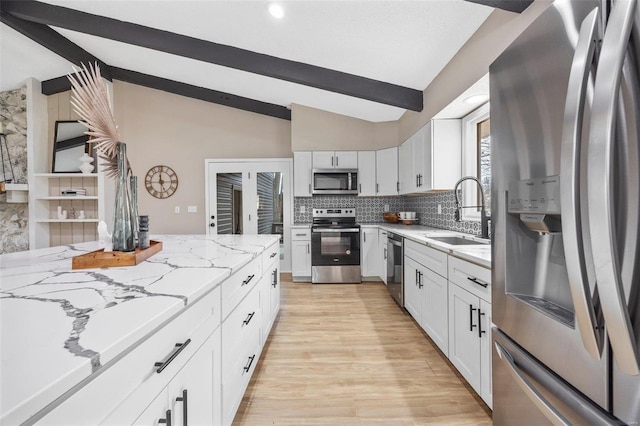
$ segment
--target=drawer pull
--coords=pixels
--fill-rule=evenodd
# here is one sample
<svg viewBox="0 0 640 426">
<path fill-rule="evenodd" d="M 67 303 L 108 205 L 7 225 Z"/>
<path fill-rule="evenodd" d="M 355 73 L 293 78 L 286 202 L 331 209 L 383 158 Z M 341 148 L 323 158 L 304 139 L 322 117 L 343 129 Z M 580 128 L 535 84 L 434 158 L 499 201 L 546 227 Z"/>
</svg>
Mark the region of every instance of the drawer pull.
<svg viewBox="0 0 640 426">
<path fill-rule="evenodd" d="M 307 236 L 307 234 L 305 233 L 297 233 L 294 235 L 301 237 Z"/>
<path fill-rule="evenodd" d="M 166 417 L 158 420 L 158 423 L 161 424 L 167 424 L 165 425 L 170 426 L 172 425 L 171 410 L 167 410 L 166 413 Z"/>
<path fill-rule="evenodd" d="M 482 338 L 482 334 L 486 332 L 485 330 L 482 330 L 482 316 L 486 315 L 484 314 L 486 313 L 482 313 L 479 307 L 477 312 L 478 314 L 478 337 L 481 338 Z"/>
<path fill-rule="evenodd" d="M 471 333 L 473 330 L 473 328 L 477 327 L 477 325 L 474 325 L 473 322 L 473 313 L 477 310 L 471 305 L 469 305 L 469 309 L 470 329 Z"/>
<path fill-rule="evenodd" d="M 153 366 L 158 367 L 155 373 L 160 373 L 177 357 L 180 353 L 191 341 L 191 339 L 187 339 L 184 343 L 176 343 L 174 348 L 176 348 L 166 361 L 162 362 L 156 362 Z"/>
<path fill-rule="evenodd" d="M 243 369 L 244 372 L 248 372 L 250 369 L 253 362 L 255 358 L 255 354 L 248 358 L 249 362 L 248 363 Z"/>
<path fill-rule="evenodd" d="M 255 276 L 255 274 L 248 276 L 246 280 L 242 281 L 242 284 L 241 285 L 243 286 L 249 283 Z"/>
<path fill-rule="evenodd" d="M 246 318 L 243 322 L 243 325 L 248 325 L 252 319 L 255 314 L 255 311 L 248 314 L 247 319 Z"/>
<path fill-rule="evenodd" d="M 186 426 L 188 425 L 188 416 L 187 412 L 188 408 L 188 402 L 187 391 L 185 388 L 182 393 L 182 397 L 177 397 L 176 400 L 178 402 L 182 402 L 183 404 L 183 425 Z"/>
<path fill-rule="evenodd" d="M 472 282 L 485 288 L 489 287 L 488 286 L 488 283 L 483 282 L 474 277 L 467 277 L 468 280 Z"/>
<path fill-rule="evenodd" d="M 272 258 L 276 256 L 277 254 L 277 252 L 272 253 L 269 257 Z"/>
</svg>

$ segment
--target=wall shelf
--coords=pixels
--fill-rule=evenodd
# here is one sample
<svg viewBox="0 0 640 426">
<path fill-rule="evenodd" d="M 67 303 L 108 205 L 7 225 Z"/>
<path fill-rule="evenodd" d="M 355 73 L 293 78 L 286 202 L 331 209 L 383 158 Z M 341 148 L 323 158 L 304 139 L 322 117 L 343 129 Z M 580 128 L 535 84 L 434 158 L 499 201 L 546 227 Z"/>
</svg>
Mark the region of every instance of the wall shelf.
<svg viewBox="0 0 640 426">
<path fill-rule="evenodd" d="M 36 200 L 42 200 L 46 201 L 57 200 L 71 201 L 80 200 L 99 200 L 99 196 L 47 196 L 43 197 L 36 197 Z"/>
<path fill-rule="evenodd" d="M 51 178 L 97 178 L 99 174 L 95 173 L 91 173 L 87 174 L 81 173 L 37 173 L 33 175 L 36 177 Z"/>
<path fill-rule="evenodd" d="M 97 219 L 37 219 L 36 222 L 39 223 L 97 223 L 100 221 Z"/>
<path fill-rule="evenodd" d="M 6 191 L 6 203 L 28 203 L 28 197 L 29 185 L 27 184 L 5 183 L 4 187 Z"/>
</svg>

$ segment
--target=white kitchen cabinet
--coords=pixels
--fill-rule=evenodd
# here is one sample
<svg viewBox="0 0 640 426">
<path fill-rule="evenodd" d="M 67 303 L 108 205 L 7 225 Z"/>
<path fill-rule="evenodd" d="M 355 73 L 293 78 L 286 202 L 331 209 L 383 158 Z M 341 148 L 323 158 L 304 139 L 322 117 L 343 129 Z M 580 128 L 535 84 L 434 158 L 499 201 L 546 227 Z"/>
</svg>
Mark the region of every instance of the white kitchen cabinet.
<svg viewBox="0 0 640 426">
<path fill-rule="evenodd" d="M 379 196 L 383 196 L 398 195 L 398 188 L 399 184 L 398 179 L 398 147 L 394 147 L 376 151 L 376 194 Z"/>
<path fill-rule="evenodd" d="M 405 308 L 422 328 L 422 316 L 424 301 L 424 294 L 423 287 L 420 281 L 420 273 L 421 265 L 409 257 L 404 257 L 404 300 Z"/>
<path fill-rule="evenodd" d="M 405 308 L 407 305 L 407 296 L 416 299 L 411 301 L 411 307 L 407 309 L 445 355 L 449 352 L 449 333 L 447 303 L 448 297 L 447 266 L 447 254 L 433 248 L 405 239 L 405 265 L 409 264 L 409 269 L 405 266 Z"/>
<path fill-rule="evenodd" d="M 398 149 L 398 160 L 399 168 L 398 172 L 399 188 L 399 194 L 407 194 L 415 191 L 415 180 L 412 166 L 413 162 L 413 140 L 415 139 L 413 136 L 401 144 Z"/>
<path fill-rule="evenodd" d="M 329 169 L 333 168 L 348 169 L 357 169 L 358 165 L 358 155 L 357 151 L 313 151 L 313 169 Z"/>
<path fill-rule="evenodd" d="M 311 231 L 309 227 L 291 227 L 292 239 L 292 277 L 294 282 L 311 282 Z"/>
<path fill-rule="evenodd" d="M 376 151 L 358 151 L 358 196 L 376 196 Z"/>
<path fill-rule="evenodd" d="M 456 258 L 452 258 L 449 269 L 449 358 L 452 363 L 480 396 L 491 408 L 492 402 L 491 363 L 491 305 L 489 301 L 490 292 L 490 270 Z M 478 276 L 487 281 L 480 281 Z M 477 282 L 484 284 L 478 286 Z"/>
<path fill-rule="evenodd" d="M 387 261 L 387 244 L 388 236 L 387 231 L 380 229 L 378 231 L 378 262 L 379 268 L 378 270 L 379 276 L 386 285 L 388 280 L 387 275 L 388 264 Z"/>
<path fill-rule="evenodd" d="M 294 196 L 299 197 L 312 197 L 312 151 L 300 151 L 293 153 L 294 157 Z"/>
<path fill-rule="evenodd" d="M 259 285 L 260 287 L 260 302 L 262 314 L 262 344 L 264 345 L 269 335 L 280 307 L 280 285 L 279 262 L 274 258 L 269 258 L 265 251 L 263 255 L 263 260 L 267 260 L 262 281 Z"/>
<path fill-rule="evenodd" d="M 378 269 L 379 259 L 378 236 L 378 228 L 366 227 L 361 227 L 361 242 L 360 246 L 361 258 L 361 275 L 364 277 L 374 277 L 379 275 Z"/>
<path fill-rule="evenodd" d="M 452 190 L 461 176 L 461 119 L 435 119 L 430 121 L 400 146 L 399 163 L 400 194 L 404 194 L 440 190 Z"/>
</svg>

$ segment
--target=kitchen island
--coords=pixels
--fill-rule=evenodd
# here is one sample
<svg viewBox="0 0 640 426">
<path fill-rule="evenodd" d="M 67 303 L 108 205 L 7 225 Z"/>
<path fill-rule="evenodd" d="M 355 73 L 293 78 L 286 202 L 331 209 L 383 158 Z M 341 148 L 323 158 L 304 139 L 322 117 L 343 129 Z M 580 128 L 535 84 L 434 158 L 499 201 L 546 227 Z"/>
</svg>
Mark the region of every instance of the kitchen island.
<svg viewBox="0 0 640 426">
<path fill-rule="evenodd" d="M 191 307 L 207 299 L 210 306 L 199 309 L 203 312 L 196 325 L 207 324 L 209 334 L 221 327 L 224 342 L 224 322 L 246 299 L 259 300 L 261 310 L 254 321 L 262 326 L 257 333 L 263 345 L 264 327 L 270 327 L 279 307 L 278 264 L 278 236 L 266 235 L 223 236 L 182 235 L 153 237 L 163 243 L 163 250 L 137 266 L 112 268 L 71 270 L 71 258 L 98 249 L 98 243 L 85 243 L 10 254 L 0 256 L 1 373 L 0 404 L 0 424 L 32 423 L 43 419 L 46 424 L 47 414 L 72 400 L 97 378 L 104 376 L 125 358 L 130 358 L 156 334 L 188 313 L 193 316 Z M 265 297 L 259 298 L 259 292 L 277 288 L 277 300 L 264 306 Z M 108 395 L 116 405 L 120 404 L 119 389 L 102 389 L 117 396 Z M 95 424 L 105 418 L 96 410 Z M 66 422 L 80 424 L 86 417 L 79 416 L 78 420 Z M 220 413 L 213 413 L 213 419 L 222 422 Z M 157 354 L 156 362 L 166 356 L 165 352 Z M 115 407 L 106 407 L 105 414 L 110 414 Z M 141 412 L 148 404 L 149 400 L 139 407 Z M 171 349 L 176 342 L 165 342 Z M 152 396 L 156 389 L 144 392 Z M 219 376 L 222 371 L 213 371 L 214 376 Z M 243 348 L 233 340 L 235 348 Z M 270 273 L 268 282 L 262 278 Z M 152 361 L 148 371 L 154 371 Z M 122 392 L 133 392 L 133 387 Z"/>
</svg>

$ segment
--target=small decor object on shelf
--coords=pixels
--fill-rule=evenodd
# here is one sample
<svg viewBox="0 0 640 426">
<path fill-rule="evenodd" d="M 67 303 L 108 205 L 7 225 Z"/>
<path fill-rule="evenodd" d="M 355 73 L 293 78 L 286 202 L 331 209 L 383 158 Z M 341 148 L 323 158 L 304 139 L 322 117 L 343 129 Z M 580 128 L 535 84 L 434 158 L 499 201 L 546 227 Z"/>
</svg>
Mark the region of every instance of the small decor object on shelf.
<svg viewBox="0 0 640 426">
<path fill-rule="evenodd" d="M 155 198 L 164 199 L 170 197 L 176 192 L 178 185 L 178 176 L 172 168 L 162 165 L 158 165 L 150 168 L 145 177 L 145 186 L 148 192 Z"/>
<path fill-rule="evenodd" d="M 90 164 L 94 161 L 93 157 L 89 156 L 88 153 L 85 152 L 83 156 L 79 158 L 79 159 L 81 163 L 79 167 L 79 168 L 83 174 L 91 174 L 94 169 L 94 168 L 93 164 Z"/>
<path fill-rule="evenodd" d="M 76 219 L 76 213 L 75 208 L 72 207 L 70 211 L 69 212 L 69 219 Z"/>
<path fill-rule="evenodd" d="M 58 206 L 57 209 L 57 218 L 60 220 L 66 220 L 67 218 L 67 210 L 63 210 L 61 206 Z"/>
<path fill-rule="evenodd" d="M 80 210 L 78 214 L 78 217 L 76 217 L 80 220 L 82 220 L 86 219 L 85 211 L 84 210 Z"/>
</svg>

